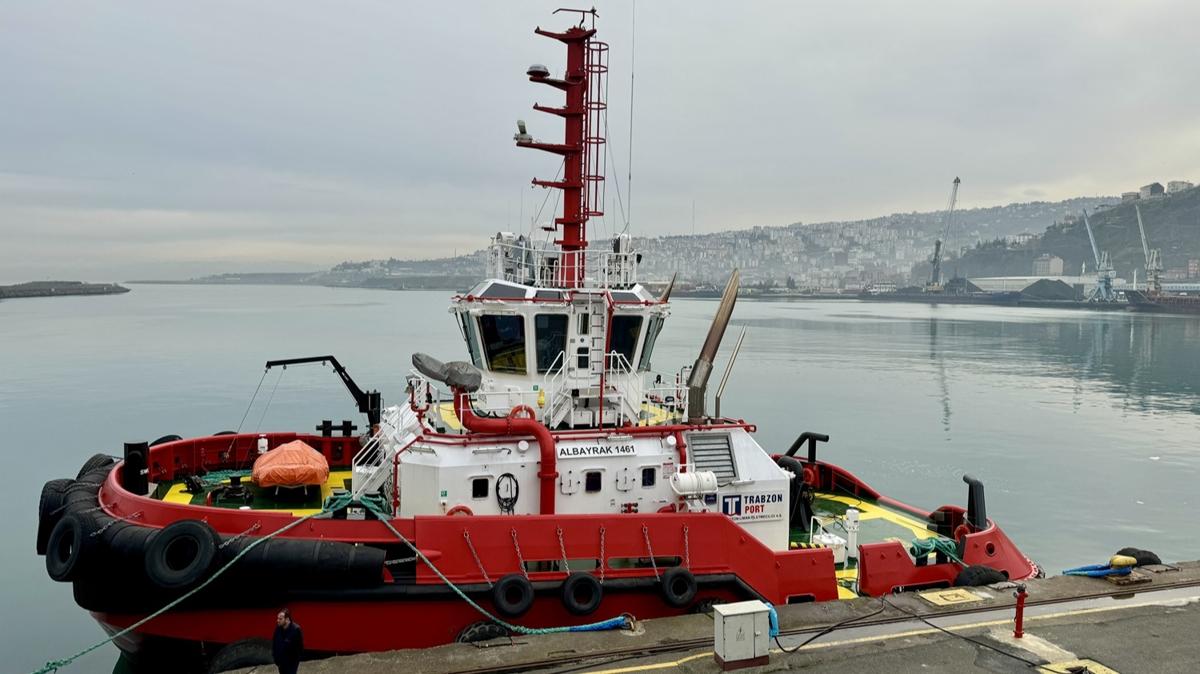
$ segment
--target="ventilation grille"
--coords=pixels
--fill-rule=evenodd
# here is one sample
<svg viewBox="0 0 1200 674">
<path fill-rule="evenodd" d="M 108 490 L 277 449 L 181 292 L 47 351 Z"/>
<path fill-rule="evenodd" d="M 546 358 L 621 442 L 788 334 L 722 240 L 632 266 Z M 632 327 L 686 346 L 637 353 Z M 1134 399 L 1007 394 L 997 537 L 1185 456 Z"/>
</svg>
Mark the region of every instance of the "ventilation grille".
<svg viewBox="0 0 1200 674">
<path fill-rule="evenodd" d="M 716 475 L 719 485 L 725 485 L 737 479 L 736 465 L 733 459 L 730 441 L 730 435 L 726 433 L 697 433 L 688 435 L 688 445 L 691 461 L 697 471 L 711 471 Z"/>
</svg>

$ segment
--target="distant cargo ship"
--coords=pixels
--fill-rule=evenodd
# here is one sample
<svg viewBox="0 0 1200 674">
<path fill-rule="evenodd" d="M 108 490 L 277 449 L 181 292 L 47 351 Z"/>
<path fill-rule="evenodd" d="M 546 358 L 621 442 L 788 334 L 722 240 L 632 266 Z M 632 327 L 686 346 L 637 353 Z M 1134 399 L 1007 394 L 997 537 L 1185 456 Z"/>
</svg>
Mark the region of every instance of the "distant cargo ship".
<svg viewBox="0 0 1200 674">
<path fill-rule="evenodd" d="M 1135 311 L 1189 314 L 1200 314 L 1200 295 L 1189 295 L 1131 290 L 1126 290 L 1125 294 L 1128 301 L 1128 308 Z"/>
<path fill-rule="evenodd" d="M 933 304 L 976 304 L 1016 306 L 1022 295 L 1020 291 L 1007 291 L 991 292 L 982 290 L 964 278 L 953 278 L 943 286 L 933 285 L 926 287 L 911 286 L 890 291 L 881 291 L 875 287 L 869 287 L 858 295 L 858 299 L 869 301 L 898 302 L 913 302 Z"/>
</svg>

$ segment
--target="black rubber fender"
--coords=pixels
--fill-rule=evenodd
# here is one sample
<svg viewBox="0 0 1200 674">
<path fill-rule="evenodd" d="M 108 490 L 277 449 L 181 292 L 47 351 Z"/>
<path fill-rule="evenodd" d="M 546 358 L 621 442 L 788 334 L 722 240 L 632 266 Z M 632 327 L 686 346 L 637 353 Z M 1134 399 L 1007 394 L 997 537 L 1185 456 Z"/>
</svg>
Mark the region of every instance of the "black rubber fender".
<svg viewBox="0 0 1200 674">
<path fill-rule="evenodd" d="M 85 475 L 98 468 L 108 468 L 116 463 L 116 459 L 106 454 L 99 453 L 94 455 L 84 462 L 77 475 L 77 479 L 83 479 Z"/>
<path fill-rule="evenodd" d="M 963 568 L 956 577 L 954 582 L 954 586 L 959 587 L 971 587 L 988 585 L 1007 581 L 1008 577 L 1005 573 L 984 565 L 971 565 Z"/>
<path fill-rule="evenodd" d="M 502 626 L 494 622 L 488 621 L 481 621 L 472 624 L 462 630 L 456 638 L 456 643 L 472 643 L 490 640 L 509 636 L 509 631 Z"/>
<path fill-rule="evenodd" d="M 492 589 L 492 597 L 493 603 L 498 612 L 508 617 L 518 617 L 526 613 L 532 605 L 535 598 L 533 585 L 523 574 L 509 574 L 499 579 Z"/>
<path fill-rule="evenodd" d="M 683 608 L 689 606 L 695 597 L 698 589 L 697 581 L 692 573 L 683 567 L 671 567 L 662 574 L 661 581 L 661 590 L 666 603 L 675 608 Z"/>
<path fill-rule="evenodd" d="M 90 535 L 99 528 L 96 517 L 91 513 L 76 512 L 67 514 L 61 518 L 52 530 L 48 538 L 45 557 L 47 572 L 54 581 L 67 582 L 80 575 L 86 566 L 95 556 L 97 546 L 95 537 Z"/>
<path fill-rule="evenodd" d="M 62 508 L 67 488 L 75 482 L 70 479 L 55 479 L 45 483 L 42 489 L 39 501 L 38 518 L 38 525 L 36 537 L 36 550 L 38 555 L 44 555 L 50 533 L 61 518 L 63 513 Z"/>
<path fill-rule="evenodd" d="M 254 537 L 244 537 L 236 540 L 227 539 L 218 556 L 218 564 L 225 564 L 244 552 L 238 560 L 221 578 L 228 587 L 258 587 L 263 577 L 271 577 L 274 582 L 290 587 L 357 588 L 375 587 L 383 583 L 383 572 L 386 550 L 368 545 L 358 545 L 326 539 L 300 539 L 274 538 L 264 541 Z"/>
<path fill-rule="evenodd" d="M 147 577 L 153 585 L 162 589 L 171 590 L 187 588 L 201 581 L 208 573 L 216 558 L 220 539 L 211 526 L 198 520 L 179 520 L 158 531 L 150 538 L 145 550 L 144 569 Z"/>
<path fill-rule="evenodd" d="M 576 572 L 570 574 L 564 582 L 561 589 L 561 599 L 566 609 L 573 615 L 588 615 L 596 611 L 599 607 L 603 598 L 603 587 L 599 580 L 590 573 L 582 572 Z"/>
<path fill-rule="evenodd" d="M 175 441 L 182 440 L 181 436 L 173 434 L 169 434 L 161 437 L 148 444 L 152 447 L 169 442 L 173 442 Z"/>
<path fill-rule="evenodd" d="M 1130 547 L 1126 547 L 1118 551 L 1116 555 L 1132 557 L 1137 561 L 1137 566 L 1157 565 L 1162 564 L 1160 557 L 1151 551 Z"/>
<path fill-rule="evenodd" d="M 219 649 L 209 662 L 206 672 L 211 674 L 245 668 L 272 665 L 273 659 L 272 644 L 270 640 L 259 638 L 253 638 L 239 641 L 228 644 Z"/>
</svg>

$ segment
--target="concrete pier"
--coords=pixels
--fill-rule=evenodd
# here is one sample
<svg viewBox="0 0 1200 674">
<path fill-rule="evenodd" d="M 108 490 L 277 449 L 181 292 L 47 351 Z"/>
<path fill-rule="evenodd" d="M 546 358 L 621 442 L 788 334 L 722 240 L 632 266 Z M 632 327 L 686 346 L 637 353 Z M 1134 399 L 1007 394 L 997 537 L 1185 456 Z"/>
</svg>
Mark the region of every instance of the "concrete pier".
<svg viewBox="0 0 1200 674">
<path fill-rule="evenodd" d="M 1195 672 L 1200 664 L 1200 561 L 1137 570 L 1148 579 L 1139 584 L 1117 585 L 1105 579 L 1061 576 L 1029 582 L 1023 639 L 1013 638 L 1014 589 L 1008 584 L 779 607 L 781 635 L 768 665 L 741 671 L 876 672 L 1108 672 Z M 718 672 L 712 653 L 713 621 L 703 614 L 638 622 L 634 631 L 511 637 L 478 644 L 455 644 L 429 649 L 349 656 L 305 663 L 300 670 L 306 674 L 341 672 L 449 673 L 454 672 L 579 671 L 631 674 L 638 672 Z M 821 636 L 816 635 L 837 623 L 842 627 Z"/>
</svg>

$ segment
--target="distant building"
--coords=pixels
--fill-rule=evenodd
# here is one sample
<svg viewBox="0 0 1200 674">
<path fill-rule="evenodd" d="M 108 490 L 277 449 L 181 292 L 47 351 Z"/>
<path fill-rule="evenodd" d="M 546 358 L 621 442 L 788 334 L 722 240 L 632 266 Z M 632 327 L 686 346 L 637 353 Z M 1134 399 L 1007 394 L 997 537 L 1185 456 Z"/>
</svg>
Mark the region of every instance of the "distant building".
<svg viewBox="0 0 1200 674">
<path fill-rule="evenodd" d="M 1028 243 L 1036 237 L 1035 234 L 1028 232 L 1022 232 L 1017 234 L 1008 236 L 1009 243 L 1015 245 L 1024 245 Z"/>
<path fill-rule="evenodd" d="M 1127 202 L 1137 200 L 1140 198 L 1140 193 L 1136 191 L 1131 191 L 1129 192 L 1123 192 L 1121 195 L 1121 202 Z"/>
<path fill-rule="evenodd" d="M 1168 182 L 1166 190 L 1167 193 L 1171 194 L 1183 191 L 1194 187 L 1193 183 L 1181 180 L 1174 180 Z"/>
<path fill-rule="evenodd" d="M 1034 259 L 1032 272 L 1034 277 L 1060 276 L 1063 274 L 1064 266 L 1064 260 L 1060 257 L 1048 254 L 1043 254 Z"/>
<path fill-rule="evenodd" d="M 1200 258 L 1190 258 L 1187 262 L 1187 274 L 1188 278 L 1200 278 Z"/>
<path fill-rule="evenodd" d="M 1139 193 L 1141 199 L 1147 199 L 1162 196 L 1165 191 L 1161 183 L 1155 182 L 1141 187 Z"/>
</svg>

